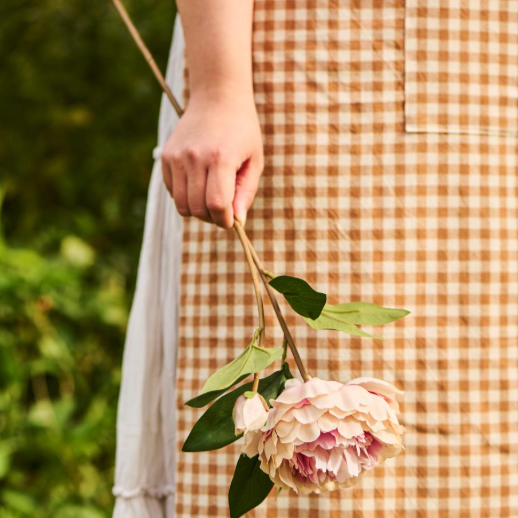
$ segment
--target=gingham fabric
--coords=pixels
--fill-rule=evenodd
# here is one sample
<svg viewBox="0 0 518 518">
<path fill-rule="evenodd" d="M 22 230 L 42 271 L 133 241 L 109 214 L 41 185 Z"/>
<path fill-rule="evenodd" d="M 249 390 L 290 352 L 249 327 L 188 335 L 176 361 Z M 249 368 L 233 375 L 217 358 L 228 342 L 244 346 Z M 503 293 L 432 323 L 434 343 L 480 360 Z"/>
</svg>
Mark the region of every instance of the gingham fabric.
<svg viewBox="0 0 518 518">
<path fill-rule="evenodd" d="M 283 302 L 282 308 L 311 375 L 344 382 L 361 375 L 381 378 L 406 391 L 401 406 L 406 452 L 371 471 L 352 489 L 316 496 L 297 496 L 291 492 L 272 493 L 262 505 L 247 516 L 262 518 L 451 518 L 518 518 L 518 202 L 517 77 L 516 1 L 508 1 L 404 0 L 255 0 L 253 47 L 255 96 L 264 134 L 266 165 L 260 188 L 246 225 L 250 237 L 269 271 L 300 276 L 328 295 L 331 303 L 359 300 L 411 310 L 412 314 L 399 322 L 376 329 L 386 340 L 355 338 L 334 331 L 314 331 Z M 210 374 L 238 355 L 248 343 L 257 324 L 253 291 L 244 255 L 234 234 L 192 219 L 184 224 L 177 385 L 178 445 L 176 495 L 176 518 L 229 517 L 227 492 L 241 443 L 210 453 L 181 453 L 182 443 L 202 411 L 185 407 L 184 402 L 197 394 Z M 267 345 L 281 345 L 281 333 L 267 301 Z M 446 60 L 461 45 L 463 59 Z"/>
<path fill-rule="evenodd" d="M 407 0 L 405 23 L 405 110 L 407 131 L 518 135 L 518 0 Z"/>
</svg>

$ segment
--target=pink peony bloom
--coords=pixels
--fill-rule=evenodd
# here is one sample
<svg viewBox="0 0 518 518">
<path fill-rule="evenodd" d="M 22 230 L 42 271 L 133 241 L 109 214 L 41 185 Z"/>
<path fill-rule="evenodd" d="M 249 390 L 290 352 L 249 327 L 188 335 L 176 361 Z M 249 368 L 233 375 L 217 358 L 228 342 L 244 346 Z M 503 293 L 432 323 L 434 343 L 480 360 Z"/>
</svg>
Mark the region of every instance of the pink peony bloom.
<svg viewBox="0 0 518 518">
<path fill-rule="evenodd" d="M 403 449 L 401 437 L 405 430 L 398 422 L 399 407 L 393 396 L 400 391 L 390 384 L 373 378 L 358 378 L 346 384 L 314 378 L 305 383 L 290 379 L 286 384 L 286 388 L 271 404 L 266 425 L 257 431 L 246 435 L 243 452 L 250 457 L 260 454 L 261 469 L 268 474 L 274 483 L 283 488 L 306 494 L 313 492 L 318 493 L 349 487 L 356 483 L 365 470 L 369 470 L 387 458 L 398 455 Z"/>
<path fill-rule="evenodd" d="M 250 432 L 258 430 L 266 423 L 268 416 L 268 406 L 261 395 L 257 393 L 252 397 L 248 398 L 243 395 L 239 396 L 235 403 L 232 416 L 234 421 L 236 435 Z"/>
</svg>

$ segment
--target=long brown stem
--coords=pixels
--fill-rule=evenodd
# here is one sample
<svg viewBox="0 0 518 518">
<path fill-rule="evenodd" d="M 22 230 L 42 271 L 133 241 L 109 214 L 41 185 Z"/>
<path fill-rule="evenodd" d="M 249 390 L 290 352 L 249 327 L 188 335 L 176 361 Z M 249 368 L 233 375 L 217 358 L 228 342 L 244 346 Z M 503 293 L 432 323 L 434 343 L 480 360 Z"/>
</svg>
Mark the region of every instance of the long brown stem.
<svg viewBox="0 0 518 518">
<path fill-rule="evenodd" d="M 301 358 L 288 327 L 283 316 L 273 290 L 269 284 L 268 278 L 271 274 L 266 272 L 251 242 L 247 237 L 250 252 L 260 275 L 280 325 L 284 333 L 285 338 L 289 346 L 300 374 L 305 382 L 309 381 L 310 377 L 307 372 Z"/>
<path fill-rule="evenodd" d="M 135 26 L 132 20 L 121 1 L 122 0 L 111 0 L 121 17 L 134 41 L 146 60 L 165 94 L 166 94 L 176 112 L 179 118 L 183 115 L 183 110 L 169 87 L 164 77 L 156 63 L 151 53 L 142 39 L 138 30 Z"/>
<path fill-rule="evenodd" d="M 259 340 L 260 346 L 264 342 L 265 326 L 264 309 L 261 292 L 261 288 L 257 270 L 252 256 L 248 239 L 243 227 L 239 221 L 235 218 L 234 227 L 243 248 L 252 278 L 255 292 L 259 319 L 259 325 L 261 329 Z M 256 372 L 254 376 L 252 391 L 257 391 L 260 377 L 260 372 Z"/>
<path fill-rule="evenodd" d="M 244 251 L 251 275 L 253 282 L 256 298 L 259 320 L 259 326 L 262 331 L 259 339 L 261 345 L 264 340 L 264 331 L 265 325 L 264 310 L 258 274 L 251 252 L 249 245 L 249 241 L 243 228 L 240 222 L 236 218 L 234 225 L 235 229 Z"/>
<path fill-rule="evenodd" d="M 241 224 L 236 219 L 235 228 L 244 250 L 250 270 L 252 275 L 258 308 L 260 326 L 261 328 L 260 343 L 263 342 L 265 333 L 264 312 L 259 282 L 257 275 L 258 270 L 282 329 L 301 375 L 306 382 L 310 379 L 304 366 L 272 290 L 268 283 L 267 277 L 273 275 L 263 268 L 259 259 Z M 136 45 L 143 55 L 157 80 L 179 117 L 183 116 L 183 110 L 168 85 L 162 73 L 156 63 L 151 53 L 142 39 L 131 18 L 120 0 L 111 0 L 121 17 Z M 259 380 L 259 373 L 255 373 L 254 378 L 253 390 L 257 391 Z"/>
</svg>

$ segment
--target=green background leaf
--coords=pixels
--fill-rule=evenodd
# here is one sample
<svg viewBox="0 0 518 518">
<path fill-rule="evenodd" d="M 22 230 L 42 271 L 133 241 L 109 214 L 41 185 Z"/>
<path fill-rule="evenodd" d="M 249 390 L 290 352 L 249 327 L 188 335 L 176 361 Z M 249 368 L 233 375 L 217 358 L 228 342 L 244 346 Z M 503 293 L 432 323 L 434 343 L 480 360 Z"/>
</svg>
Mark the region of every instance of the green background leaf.
<svg viewBox="0 0 518 518">
<path fill-rule="evenodd" d="M 304 280 L 294 277 L 284 275 L 276 277 L 270 281 L 270 285 L 279 292 L 282 293 L 294 311 L 304 317 L 314 319 L 318 318 L 326 303 L 327 295 L 316 291 Z"/>
<path fill-rule="evenodd" d="M 191 431 L 184 444 L 182 450 L 188 452 L 210 451 L 224 447 L 238 440 L 241 436 L 236 436 L 232 413 L 235 402 L 238 397 L 251 389 L 254 383 L 250 382 L 239 387 L 215 401 L 198 420 Z M 284 386 L 284 382 L 289 378 L 287 374 L 291 375 L 285 363 L 282 369 L 260 380 L 258 392 L 263 396 L 267 403 L 278 395 Z"/>
<path fill-rule="evenodd" d="M 269 476 L 260 469 L 259 455 L 250 458 L 243 454 L 239 457 L 231 484 L 229 490 L 228 496 L 230 513 L 231 518 L 239 518 L 247 513 L 247 512 L 261 504 L 271 491 L 274 485 Z"/>
<path fill-rule="evenodd" d="M 248 347 L 236 358 L 210 376 L 202 389 L 201 396 L 210 392 L 226 390 L 244 376 L 263 370 L 283 355 L 283 348 L 265 348 L 255 345 L 258 334 L 257 330 L 254 337 Z"/>
<path fill-rule="evenodd" d="M 5 197 L 0 217 L 0 518 L 112 518 L 115 499 L 112 493 L 116 439 L 115 428 L 127 318 L 134 293 L 153 158 L 151 152 L 157 142 L 157 118 L 162 93 L 141 54 L 136 50 L 112 4 L 104 0 L 0 0 L 1 81 L 0 88 L 0 198 Z M 174 2 L 124 0 L 162 70 L 167 66 L 175 8 Z"/>
</svg>

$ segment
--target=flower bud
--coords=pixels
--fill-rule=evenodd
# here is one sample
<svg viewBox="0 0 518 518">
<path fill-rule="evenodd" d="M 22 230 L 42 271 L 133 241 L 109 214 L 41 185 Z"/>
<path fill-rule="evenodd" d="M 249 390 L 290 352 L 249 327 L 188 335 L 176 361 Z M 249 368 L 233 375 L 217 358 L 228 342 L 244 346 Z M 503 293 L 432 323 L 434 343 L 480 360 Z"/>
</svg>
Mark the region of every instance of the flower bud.
<svg viewBox="0 0 518 518">
<path fill-rule="evenodd" d="M 244 395 L 239 396 L 235 403 L 232 416 L 235 424 L 235 431 L 236 435 L 258 430 L 266 423 L 268 416 L 268 406 L 262 396 L 255 392 L 251 397 L 247 397 Z"/>
</svg>

